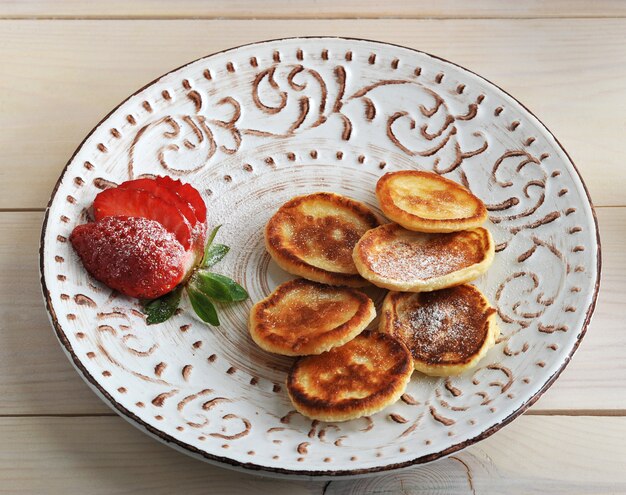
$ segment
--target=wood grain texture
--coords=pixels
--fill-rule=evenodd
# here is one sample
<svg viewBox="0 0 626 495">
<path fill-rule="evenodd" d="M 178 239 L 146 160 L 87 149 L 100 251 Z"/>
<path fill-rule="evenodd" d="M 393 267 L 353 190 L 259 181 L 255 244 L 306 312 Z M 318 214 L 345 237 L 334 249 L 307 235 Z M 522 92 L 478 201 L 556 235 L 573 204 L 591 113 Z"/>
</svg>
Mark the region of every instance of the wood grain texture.
<svg viewBox="0 0 626 495">
<path fill-rule="evenodd" d="M 159 493 L 385 494 L 626 493 L 626 365 L 622 356 L 626 343 L 626 324 L 621 314 L 626 286 L 626 208 L 598 208 L 603 246 L 603 277 L 596 315 L 576 356 L 556 383 L 527 414 L 488 439 L 463 452 L 429 465 L 364 480 L 323 482 L 276 481 L 230 471 L 195 461 L 155 442 L 116 416 L 89 390 L 64 356 L 49 323 L 40 295 L 37 252 L 42 216 L 41 212 L 2 212 L 1 209 L 41 209 L 68 158 L 90 129 L 118 103 L 147 82 L 181 64 L 213 52 L 257 40 L 296 35 L 340 35 L 382 40 L 422 49 L 464 65 L 500 85 L 533 110 L 562 142 L 583 174 L 596 205 L 626 207 L 626 169 L 622 166 L 624 119 L 626 107 L 626 1 L 530 0 L 520 2 L 444 0 L 438 2 L 394 0 L 297 1 L 293 0 L 179 0 L 96 1 L 0 0 L 0 281 L 0 493 L 92 494 Z M 44 417 L 48 415 L 106 415 L 95 417 Z M 34 417 L 9 417 L 5 415 L 38 415 Z M 569 416 L 545 416 L 561 412 Z"/>
<path fill-rule="evenodd" d="M 0 65 L 3 69 L 0 78 L 2 109 L 0 116 L 0 159 L 4 164 L 0 184 L 0 208 L 36 208 L 44 206 L 59 174 L 74 150 L 93 126 L 117 104 L 148 81 L 184 63 L 212 52 L 263 39 L 301 35 L 338 35 L 376 39 L 413 47 L 450 59 L 475 71 L 505 88 L 536 113 L 561 141 L 579 168 L 597 205 L 624 205 L 622 154 L 623 116 L 626 112 L 626 44 L 624 38 L 626 19 L 495 20 L 353 20 L 253 21 L 198 20 L 146 21 L 119 20 L 115 21 L 50 21 L 0 20 Z"/>
<path fill-rule="evenodd" d="M 513 494 L 581 494 L 624 493 L 626 489 L 626 477 L 622 468 L 626 460 L 626 448 L 620 439 L 626 432 L 626 418 L 610 418 L 534 417 L 524 416 L 486 440 L 446 459 L 418 468 L 414 468 L 398 473 L 360 480 L 332 482 L 326 489 L 325 495 L 354 495 L 364 493 L 389 494 Z"/>
<path fill-rule="evenodd" d="M 602 246 L 602 272 L 600 290 L 596 309 L 591 323 L 579 349 L 568 366 L 550 390 L 532 408 L 533 412 L 570 409 L 596 410 L 617 409 L 626 410 L 626 361 L 623 357 L 623 351 L 626 347 L 626 323 L 621 309 L 626 291 L 626 251 L 623 246 L 626 239 L 626 208 L 596 208 Z M 610 396 L 618 396 L 617 400 L 613 400 Z"/>
<path fill-rule="evenodd" d="M 153 440 L 118 417 L 83 418 L 0 418 L 0 491 L 14 493 L 117 495 L 130 494 L 236 494 L 271 493 L 275 495 L 299 495 L 319 493 L 321 484 L 287 481 L 279 482 L 216 467 L 190 458 Z"/>
<path fill-rule="evenodd" d="M 488 439 L 452 457 L 424 466 L 392 474 L 357 480 L 331 482 L 274 480 L 214 467 L 192 459 L 159 444 L 117 417 L 83 418 L 0 418 L 0 472 L 2 476 L 2 490 L 12 493 L 83 494 L 113 494 L 148 493 L 152 495 L 174 493 L 263 494 L 312 494 L 341 495 L 366 493 L 385 494 L 405 493 L 472 494 L 564 493 L 575 494 L 623 493 L 626 489 L 626 474 L 622 467 L 626 461 L 626 418 L 533 417 L 525 416 Z"/>
<path fill-rule="evenodd" d="M 0 415 L 19 414 L 95 414 L 110 413 L 110 409 L 89 390 L 69 363 L 56 340 L 43 305 L 38 279 L 37 252 L 42 214 L 35 212 L 0 212 L 0 270 L 3 275 L 0 279 L 0 314 L 2 318 L 0 342 Z M 626 208 L 600 208 L 598 212 L 602 238 L 604 274 L 601 293 L 595 315 L 586 337 L 571 363 L 556 383 L 530 411 L 534 414 L 543 412 L 580 410 L 596 413 L 606 411 L 618 414 L 626 414 L 626 363 L 623 358 L 623 350 L 626 346 L 626 324 L 620 315 L 626 286 L 626 253 L 622 247 L 626 234 Z"/>
<path fill-rule="evenodd" d="M 101 1 L 62 0 L 63 2 L 46 0 L 2 0 L 0 4 L 0 16 L 7 17 L 37 16 L 48 17 L 126 18 L 130 17 L 163 18 L 197 17 L 204 18 L 323 18 L 357 17 L 361 18 L 384 17 L 417 18 L 438 18 L 519 17 L 523 18 L 546 17 L 585 17 L 626 15 L 626 4 L 615 0 L 604 0 L 591 2 L 582 0 L 562 0 L 554 1 L 528 0 L 520 2 L 503 2 L 499 0 L 484 0 L 480 2 L 468 2 L 461 0 L 446 0 L 434 2 L 426 0 L 407 1 L 403 0 L 393 0 L 382 2 L 375 0 L 344 0 L 340 2 L 329 0 L 318 0 L 314 2 L 291 0 L 268 0 L 261 2 L 254 0 L 231 0 L 227 2 L 218 0 L 184 0 L 175 2 L 160 0 L 144 0 L 129 2 L 121 0 Z"/>
<path fill-rule="evenodd" d="M 38 248 L 43 213 L 0 213 L 0 319 L 0 415 L 13 414 L 39 414 L 110 413 L 110 409 L 95 395 L 79 377 L 61 349 L 50 323 L 44 305 L 39 281 L 38 262 Z"/>
</svg>

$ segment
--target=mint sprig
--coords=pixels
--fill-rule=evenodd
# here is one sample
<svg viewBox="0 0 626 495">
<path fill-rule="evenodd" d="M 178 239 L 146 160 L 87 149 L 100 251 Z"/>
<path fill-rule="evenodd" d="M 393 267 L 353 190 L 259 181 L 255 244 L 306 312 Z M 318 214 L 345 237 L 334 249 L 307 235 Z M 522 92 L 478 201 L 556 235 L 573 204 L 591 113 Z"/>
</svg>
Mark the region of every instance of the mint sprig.
<svg viewBox="0 0 626 495">
<path fill-rule="evenodd" d="M 211 299 L 218 302 L 231 302 L 242 301 L 248 298 L 248 294 L 242 286 L 228 277 L 218 274 L 209 272 L 204 269 L 200 269 L 194 274 L 194 278 L 189 285 L 188 289 L 196 290 L 201 292 Z"/>
<path fill-rule="evenodd" d="M 187 293 L 193 308 L 197 315 L 204 321 L 213 326 L 219 326 L 220 324 L 218 315 L 215 307 L 207 295 L 206 295 L 201 291 L 192 289 L 187 285 Z"/>
<path fill-rule="evenodd" d="M 148 325 L 161 323 L 169 319 L 175 312 L 179 305 L 182 293 L 182 286 L 177 286 L 174 290 L 156 299 L 145 302 L 143 306 L 144 312 L 147 316 L 146 321 Z"/>
<path fill-rule="evenodd" d="M 153 300 L 144 302 L 143 307 L 148 325 L 164 322 L 173 315 L 178 307 L 184 287 L 192 307 L 200 319 L 213 326 L 220 326 L 218 314 L 214 302 L 225 303 L 243 301 L 249 297 L 245 289 L 235 281 L 224 275 L 213 273 L 208 270 L 221 260 L 231 250 L 227 245 L 213 243 L 220 226 L 213 229 L 209 235 L 202 260 L 186 283 L 177 287 L 171 292 Z"/>
<path fill-rule="evenodd" d="M 205 246 L 204 253 L 200 266 L 204 266 L 205 260 L 207 260 L 209 253 L 210 250 L 217 233 L 221 227 L 221 223 L 213 229 L 209 235 Z"/>
<path fill-rule="evenodd" d="M 206 252 L 201 266 L 205 268 L 209 268 L 213 266 L 221 260 L 228 253 L 230 249 L 228 246 L 221 244 L 213 244 Z"/>
</svg>

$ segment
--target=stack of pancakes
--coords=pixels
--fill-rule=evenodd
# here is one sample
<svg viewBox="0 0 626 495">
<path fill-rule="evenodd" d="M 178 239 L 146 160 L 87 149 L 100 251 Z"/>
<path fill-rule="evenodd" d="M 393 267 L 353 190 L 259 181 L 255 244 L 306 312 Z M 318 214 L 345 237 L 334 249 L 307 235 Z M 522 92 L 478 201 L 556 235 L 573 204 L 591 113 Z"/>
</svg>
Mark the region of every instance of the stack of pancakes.
<svg viewBox="0 0 626 495">
<path fill-rule="evenodd" d="M 465 283 L 483 274 L 493 261 L 494 244 L 489 231 L 479 226 L 488 218 L 484 204 L 463 186 L 433 173 L 414 171 L 387 173 L 379 181 L 375 190 L 382 210 L 394 223 L 382 224 L 365 204 L 333 193 L 316 193 L 294 198 L 283 205 L 266 225 L 265 234 L 266 248 L 278 265 L 290 273 L 303 277 L 283 284 L 252 308 L 249 323 L 250 334 L 257 345 L 270 352 L 299 357 L 291 368 L 286 382 L 289 395 L 297 411 L 314 419 L 329 421 L 342 421 L 374 413 L 394 402 L 402 395 L 414 369 L 429 375 L 446 376 L 461 373 L 474 366 L 494 343 L 499 331 L 495 322 L 495 312 L 478 289 Z M 390 290 L 383 304 L 379 332 L 363 331 L 377 314 L 372 300 L 357 288 L 371 284 Z"/>
</svg>

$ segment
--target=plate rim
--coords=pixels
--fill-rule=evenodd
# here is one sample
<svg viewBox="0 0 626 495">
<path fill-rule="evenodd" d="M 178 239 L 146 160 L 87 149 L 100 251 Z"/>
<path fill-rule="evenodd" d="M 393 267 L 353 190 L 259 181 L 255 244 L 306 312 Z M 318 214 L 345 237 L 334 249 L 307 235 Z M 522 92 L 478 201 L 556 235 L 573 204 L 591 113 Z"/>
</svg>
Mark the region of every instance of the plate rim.
<svg viewBox="0 0 626 495">
<path fill-rule="evenodd" d="M 39 258 L 40 283 L 47 313 L 58 340 L 68 358 L 81 377 L 100 398 L 120 416 L 134 426 L 159 441 L 187 455 L 223 467 L 234 469 L 242 469 L 252 474 L 265 474 L 274 476 L 296 478 L 304 477 L 322 479 L 348 478 L 390 472 L 434 461 L 464 449 L 487 438 L 524 413 L 549 389 L 568 365 L 586 333 L 596 306 L 601 279 L 602 262 L 601 245 L 596 211 L 585 182 L 570 155 L 557 138 L 533 112 L 515 97 L 495 83 L 470 69 L 439 56 L 420 50 L 394 43 L 364 38 L 337 36 L 298 36 L 276 38 L 250 42 L 207 54 L 164 73 L 141 87 L 120 102 L 99 121 L 83 139 L 69 158 L 53 188 L 46 207 L 40 235 Z M 51 206 L 70 165 L 89 139 L 109 117 L 132 98 L 165 77 L 203 59 L 252 46 L 291 40 L 340 40 L 373 43 L 411 51 L 451 65 L 471 74 L 505 94 L 532 116 L 540 126 L 553 140 L 568 159 L 579 179 L 588 201 L 593 219 L 597 247 L 596 254 L 596 277 L 591 301 L 586 310 L 583 324 L 571 350 L 563 359 L 559 367 L 544 383 L 539 390 L 502 420 L 473 437 L 453 445 L 443 450 L 398 463 L 384 465 L 367 468 L 328 470 L 298 470 L 268 466 L 238 460 L 209 453 L 184 442 L 147 423 L 115 400 L 85 368 L 75 352 L 56 316 L 44 275 L 45 240 Z"/>
</svg>

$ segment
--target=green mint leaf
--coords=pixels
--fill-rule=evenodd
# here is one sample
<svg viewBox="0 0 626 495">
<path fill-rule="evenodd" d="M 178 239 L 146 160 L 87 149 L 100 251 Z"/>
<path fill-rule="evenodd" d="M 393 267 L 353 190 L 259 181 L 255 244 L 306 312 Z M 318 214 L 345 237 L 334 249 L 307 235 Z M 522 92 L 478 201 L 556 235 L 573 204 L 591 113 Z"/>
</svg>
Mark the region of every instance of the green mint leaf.
<svg viewBox="0 0 626 495">
<path fill-rule="evenodd" d="M 205 253 L 204 261 L 202 267 L 209 268 L 213 266 L 217 263 L 228 253 L 230 249 L 228 246 L 221 244 L 212 244 Z"/>
<path fill-rule="evenodd" d="M 212 230 L 207 239 L 207 241 L 205 247 L 204 255 L 201 264 L 202 265 L 207 258 L 208 257 L 208 253 L 217 233 L 221 227 L 221 225 L 218 225 Z"/>
<path fill-rule="evenodd" d="M 248 298 L 248 294 L 244 288 L 236 282 L 228 277 L 222 275 L 209 272 L 205 270 L 199 270 L 194 277 L 194 285 L 207 296 L 215 301 L 224 302 L 229 302 L 242 301 Z"/>
<path fill-rule="evenodd" d="M 147 315 L 146 323 L 149 325 L 161 323 L 169 319 L 175 312 L 178 307 L 181 298 L 182 290 L 182 286 L 179 286 L 172 291 L 156 299 L 145 302 L 143 306 L 144 313 Z"/>
<path fill-rule="evenodd" d="M 213 326 L 219 326 L 220 324 L 216 309 L 208 297 L 201 291 L 190 285 L 187 288 L 187 292 L 192 306 L 197 315 L 205 322 Z"/>
</svg>

